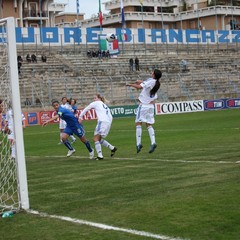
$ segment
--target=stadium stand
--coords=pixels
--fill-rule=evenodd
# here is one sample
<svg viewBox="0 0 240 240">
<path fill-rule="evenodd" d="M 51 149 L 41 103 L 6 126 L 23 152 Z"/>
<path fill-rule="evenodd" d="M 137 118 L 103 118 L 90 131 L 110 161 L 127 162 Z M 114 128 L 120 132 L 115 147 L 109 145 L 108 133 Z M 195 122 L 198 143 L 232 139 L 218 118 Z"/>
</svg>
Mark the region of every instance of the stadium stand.
<svg viewBox="0 0 240 240">
<path fill-rule="evenodd" d="M 62 49 L 59 47 L 44 48 L 36 50 L 33 46 L 24 46 L 25 53 L 37 52 L 37 58 L 41 60 L 41 51 L 47 53 L 47 63 L 40 61 L 36 63 L 31 63 L 23 62 L 20 80 L 20 89 L 22 101 L 22 106 L 25 107 L 24 102 L 26 98 L 30 98 L 33 108 L 37 97 L 43 106 L 48 108 L 52 99 L 59 99 L 63 96 L 72 97 L 76 98 L 80 105 L 85 105 L 91 101 L 94 94 L 99 92 L 109 99 L 111 105 L 132 104 L 136 103 L 137 93 L 125 86 L 127 82 L 131 82 L 137 79 L 145 79 L 149 77 L 151 72 L 154 68 L 158 68 L 162 70 L 163 74 L 161 81 L 161 88 L 159 96 L 159 101 L 171 101 L 201 99 L 211 99 L 229 97 L 239 97 L 240 93 L 239 78 L 239 65 L 238 46 L 225 45 L 203 46 L 196 45 L 192 46 L 166 45 L 155 45 L 150 44 L 144 49 L 142 45 L 135 46 L 134 50 L 131 46 L 126 46 L 117 57 L 107 58 L 89 58 L 87 55 L 87 50 L 85 46 L 74 50 L 69 46 Z M 129 57 L 139 56 L 140 62 L 140 72 L 129 71 Z M 187 61 L 187 71 L 182 71 L 180 62 L 183 59 Z M 23 56 L 23 51 L 20 46 L 17 51 Z"/>
</svg>

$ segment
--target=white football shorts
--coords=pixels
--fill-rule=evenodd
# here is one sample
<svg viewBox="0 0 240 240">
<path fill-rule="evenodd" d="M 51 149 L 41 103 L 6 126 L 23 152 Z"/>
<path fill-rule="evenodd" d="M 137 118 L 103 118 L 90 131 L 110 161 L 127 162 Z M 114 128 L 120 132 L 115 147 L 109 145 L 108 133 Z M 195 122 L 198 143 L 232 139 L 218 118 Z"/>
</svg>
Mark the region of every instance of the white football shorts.
<svg viewBox="0 0 240 240">
<path fill-rule="evenodd" d="M 109 132 L 111 127 L 111 123 L 106 122 L 98 121 L 96 128 L 95 127 L 94 135 L 99 135 L 103 137 L 104 139 L 108 134 Z"/>
<path fill-rule="evenodd" d="M 67 124 L 64 120 L 60 119 L 59 124 L 59 129 L 65 129 L 67 125 Z"/>
<path fill-rule="evenodd" d="M 11 130 L 10 134 L 7 135 L 9 136 L 7 136 L 9 140 L 14 140 L 15 139 L 14 128 L 10 126 L 9 125 L 10 132 Z"/>
<path fill-rule="evenodd" d="M 154 104 L 139 104 L 137 111 L 135 122 L 137 123 L 138 122 L 143 122 L 151 124 L 154 124 L 155 123 L 154 114 Z"/>
</svg>

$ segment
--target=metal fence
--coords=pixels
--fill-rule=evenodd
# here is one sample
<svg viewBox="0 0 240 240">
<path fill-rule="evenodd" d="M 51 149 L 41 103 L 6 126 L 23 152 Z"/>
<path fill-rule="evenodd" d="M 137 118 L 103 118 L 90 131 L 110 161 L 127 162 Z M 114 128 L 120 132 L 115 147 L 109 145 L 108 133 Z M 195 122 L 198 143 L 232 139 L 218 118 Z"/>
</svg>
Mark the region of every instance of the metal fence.
<svg viewBox="0 0 240 240">
<path fill-rule="evenodd" d="M 159 95 L 159 101 L 171 101 L 199 99 L 212 99 L 224 97 L 240 97 L 240 77 L 239 73 L 240 61 L 238 55 L 238 43 L 231 44 L 217 44 L 213 45 L 207 44 L 203 45 L 197 44 L 193 45 L 185 44 L 140 44 L 136 45 L 132 44 L 120 45 L 120 60 L 126 62 L 120 62 L 114 65 L 109 60 L 96 62 L 87 68 L 85 63 L 88 59 L 87 54 L 88 49 L 98 48 L 98 45 L 89 44 L 83 45 L 74 44 L 70 45 L 53 46 L 50 42 L 48 47 L 40 44 L 32 45 L 18 45 L 18 53 L 24 56 L 30 52 L 40 55 L 44 52 L 49 57 L 56 58 L 56 56 L 62 56 L 63 60 L 61 63 L 55 64 L 48 63 L 43 66 L 33 64 L 29 67 L 27 75 L 20 78 L 20 86 L 22 107 L 36 107 L 41 106 L 46 107 L 50 105 L 52 99 L 60 99 L 64 96 L 76 98 L 79 104 L 84 105 L 91 101 L 93 95 L 97 92 L 104 94 L 113 105 L 124 104 L 132 104 L 136 103 L 138 94 L 136 90 L 126 87 L 126 83 L 133 81 L 139 78 L 144 80 L 150 76 L 150 72 L 155 68 L 161 69 L 163 73 Z M 128 60 L 129 56 L 141 56 L 140 71 L 130 72 Z M 79 61 L 78 65 L 72 64 L 70 60 L 65 57 L 74 56 Z M 186 65 L 181 64 L 184 57 L 187 61 Z M 84 76 L 85 68 L 89 72 L 88 76 Z M 26 99 L 30 99 L 31 104 L 26 104 Z M 99 70 L 101 73 L 99 77 Z"/>
<path fill-rule="evenodd" d="M 137 103 L 138 91 L 130 87 L 126 87 L 126 83 L 136 80 L 136 77 L 114 76 L 101 78 L 97 77 L 65 77 L 63 76 L 59 78 L 50 77 L 45 79 L 32 81 L 28 88 L 25 84 L 20 90 L 22 99 L 22 107 L 50 107 L 52 99 L 57 99 L 59 100 L 64 96 L 77 99 L 78 104 L 83 106 L 91 102 L 96 92 L 100 93 L 106 97 L 111 105 L 135 104 Z M 160 90 L 158 94 L 158 101 L 162 102 L 188 100 L 201 99 L 212 99 L 234 97 L 240 97 L 240 73 L 229 74 L 216 73 L 212 74 L 197 75 L 190 73 L 185 74 L 183 73 L 173 74 L 163 73 Z M 144 79 L 150 76 L 148 74 L 138 75 L 137 77 Z M 26 99 L 30 99 L 31 104 L 26 104 Z"/>
<path fill-rule="evenodd" d="M 120 55 L 128 54 L 130 50 L 134 55 L 146 55 L 154 53 L 162 53 L 171 55 L 173 53 L 182 54 L 182 53 L 191 55 L 192 53 L 199 54 L 215 52 L 216 54 L 224 52 L 239 52 L 239 44 L 237 40 L 235 43 L 218 43 L 214 44 L 210 43 L 202 44 L 198 43 L 194 44 L 184 43 L 167 43 L 169 42 L 161 43 L 156 42 L 148 44 L 140 43 L 137 44 L 133 43 L 127 43 L 119 44 Z M 50 54 L 56 51 L 61 54 L 83 54 L 87 55 L 88 50 L 99 50 L 99 44 L 95 43 L 82 43 L 74 42 L 71 44 L 65 44 L 61 41 L 59 46 L 57 46 L 49 40 L 49 43 L 44 45 L 38 41 L 34 44 L 30 45 L 24 42 L 18 46 L 19 51 L 21 52 L 23 56 L 26 54 L 26 50 L 30 48 L 36 53 L 39 54 L 43 52 Z"/>
</svg>

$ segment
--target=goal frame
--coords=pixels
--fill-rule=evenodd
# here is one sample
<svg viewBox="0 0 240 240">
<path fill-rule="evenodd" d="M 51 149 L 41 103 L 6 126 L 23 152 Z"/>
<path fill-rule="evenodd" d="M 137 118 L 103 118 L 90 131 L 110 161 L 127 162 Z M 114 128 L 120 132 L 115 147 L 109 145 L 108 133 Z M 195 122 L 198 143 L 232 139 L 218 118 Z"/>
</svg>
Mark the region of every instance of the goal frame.
<svg viewBox="0 0 240 240">
<path fill-rule="evenodd" d="M 14 114 L 14 126 L 16 150 L 16 157 L 18 185 L 19 205 L 20 209 L 28 210 L 29 208 L 28 186 L 27 181 L 27 177 L 25 157 L 24 142 L 22 124 L 22 117 L 20 96 L 19 83 L 18 69 L 17 64 L 17 55 L 15 25 L 15 20 L 13 16 L 8 18 L 2 19 L 1 18 L 0 23 L 6 22 L 7 47 L 8 59 L 9 72 L 10 82 L 10 87 L 12 92 L 11 97 L 12 103 L 12 107 Z"/>
</svg>

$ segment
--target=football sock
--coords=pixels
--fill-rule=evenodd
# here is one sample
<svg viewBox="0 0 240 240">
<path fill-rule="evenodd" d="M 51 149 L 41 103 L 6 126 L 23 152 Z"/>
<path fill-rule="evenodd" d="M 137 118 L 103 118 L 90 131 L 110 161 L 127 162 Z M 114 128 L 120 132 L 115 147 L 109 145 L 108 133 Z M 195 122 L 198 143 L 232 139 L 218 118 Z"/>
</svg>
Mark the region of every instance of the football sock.
<svg viewBox="0 0 240 240">
<path fill-rule="evenodd" d="M 142 130 L 142 126 L 141 125 L 137 125 L 136 128 L 136 141 L 137 147 L 140 143 L 141 144 Z"/>
<path fill-rule="evenodd" d="M 73 148 L 69 142 L 68 140 L 64 142 L 64 144 L 69 150 L 73 150 Z"/>
<path fill-rule="evenodd" d="M 84 143 L 90 153 L 91 152 L 94 150 L 91 148 L 90 142 L 88 141 Z"/>
<path fill-rule="evenodd" d="M 115 149 L 114 148 L 114 146 L 112 146 L 109 142 L 104 139 L 103 138 L 100 142 L 101 145 L 110 149 L 111 150 Z"/>
<path fill-rule="evenodd" d="M 74 141 L 77 139 L 72 135 L 70 135 L 70 138 Z"/>
<path fill-rule="evenodd" d="M 12 146 L 11 144 L 11 157 L 14 158 L 15 158 L 15 142 Z"/>
<path fill-rule="evenodd" d="M 149 137 L 150 135 L 151 144 L 155 144 L 155 132 L 152 126 L 149 126 L 148 129 Z"/>
<path fill-rule="evenodd" d="M 62 139 L 61 135 L 62 137 L 62 132 L 60 132 L 60 138 L 60 142 L 63 142 Z"/>
<path fill-rule="evenodd" d="M 97 154 L 98 157 L 103 158 L 101 145 L 99 141 L 96 141 L 95 143 L 95 147 Z"/>
</svg>

